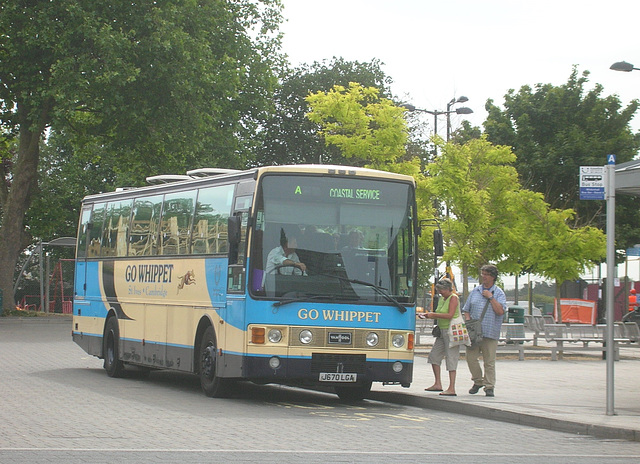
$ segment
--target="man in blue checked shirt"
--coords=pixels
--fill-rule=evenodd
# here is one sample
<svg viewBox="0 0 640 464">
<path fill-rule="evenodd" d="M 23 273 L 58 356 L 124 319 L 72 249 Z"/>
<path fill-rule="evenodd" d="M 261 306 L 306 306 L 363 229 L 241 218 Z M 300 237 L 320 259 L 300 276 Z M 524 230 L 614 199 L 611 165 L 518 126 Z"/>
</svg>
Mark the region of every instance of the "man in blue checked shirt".
<svg viewBox="0 0 640 464">
<path fill-rule="evenodd" d="M 498 268 L 494 265 L 486 265 L 481 268 L 480 278 L 482 285 L 477 286 L 470 292 L 462 310 L 464 320 L 475 319 L 480 319 L 486 305 L 487 310 L 481 322 L 483 338 L 480 343 L 466 348 L 466 360 L 474 382 L 469 394 L 475 394 L 484 386 L 486 396 L 495 397 L 494 391 L 496 379 L 495 367 L 496 353 L 501 327 L 506 309 L 506 294 L 495 283 L 498 276 Z M 482 355 L 484 367 L 484 375 L 478 359 Z"/>
</svg>

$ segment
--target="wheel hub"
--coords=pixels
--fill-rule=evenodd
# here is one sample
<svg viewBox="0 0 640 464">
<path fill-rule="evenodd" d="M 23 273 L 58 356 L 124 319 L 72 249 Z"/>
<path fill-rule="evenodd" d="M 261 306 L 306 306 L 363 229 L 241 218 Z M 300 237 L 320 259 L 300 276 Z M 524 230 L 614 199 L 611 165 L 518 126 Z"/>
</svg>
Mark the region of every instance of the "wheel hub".
<svg viewBox="0 0 640 464">
<path fill-rule="evenodd" d="M 203 373 L 208 379 L 212 379 L 214 375 L 215 371 L 215 347 L 211 346 L 207 346 L 202 355 L 202 369 Z"/>
</svg>

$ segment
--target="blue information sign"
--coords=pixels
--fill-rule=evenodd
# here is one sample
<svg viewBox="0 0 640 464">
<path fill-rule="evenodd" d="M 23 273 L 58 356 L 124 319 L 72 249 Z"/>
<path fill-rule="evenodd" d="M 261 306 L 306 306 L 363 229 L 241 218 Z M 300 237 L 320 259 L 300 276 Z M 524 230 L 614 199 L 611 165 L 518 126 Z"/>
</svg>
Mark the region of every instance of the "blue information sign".
<svg viewBox="0 0 640 464">
<path fill-rule="evenodd" d="M 604 188 L 592 187 L 580 187 L 580 200 L 605 200 L 605 192 Z"/>
<path fill-rule="evenodd" d="M 580 178 L 579 182 L 580 200 L 605 200 L 605 182 L 604 175 L 605 173 L 604 166 L 580 166 Z"/>
<path fill-rule="evenodd" d="M 626 249 L 626 253 L 627 257 L 636 256 L 640 256 L 640 247 L 631 247 Z"/>
</svg>

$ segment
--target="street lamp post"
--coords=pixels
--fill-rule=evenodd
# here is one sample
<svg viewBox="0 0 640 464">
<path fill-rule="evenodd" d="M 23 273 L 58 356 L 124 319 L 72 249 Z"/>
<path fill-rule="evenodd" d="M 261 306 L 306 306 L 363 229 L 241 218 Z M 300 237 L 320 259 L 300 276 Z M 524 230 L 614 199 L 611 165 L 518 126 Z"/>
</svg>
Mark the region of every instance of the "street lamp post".
<svg viewBox="0 0 640 464">
<path fill-rule="evenodd" d="M 450 108 L 456 103 L 463 103 L 468 101 L 468 98 L 466 96 L 462 96 L 457 99 L 452 99 L 447 105 L 446 115 L 447 121 L 446 141 L 448 142 L 450 138 L 451 125 L 450 118 L 451 111 Z M 473 111 L 468 108 L 462 107 L 461 106 L 460 110 L 464 109 L 469 110 L 469 113 L 464 112 L 459 114 L 468 114 Z"/>
<path fill-rule="evenodd" d="M 451 110 L 451 106 L 456 103 L 460 103 L 468 101 L 467 97 L 462 96 L 457 99 L 453 99 L 447 104 L 447 108 L 445 111 L 435 110 L 429 110 L 417 108 L 413 105 L 407 103 L 400 105 L 411 112 L 422 112 L 430 114 L 434 116 L 434 135 L 437 135 L 438 131 L 437 130 L 438 116 L 442 115 L 446 115 L 447 119 L 447 133 L 446 140 L 449 141 L 450 133 L 450 114 L 469 114 L 473 113 L 473 109 L 466 107 L 459 107 L 454 110 Z M 437 156 L 437 144 L 434 148 L 434 156 Z"/>
<path fill-rule="evenodd" d="M 626 72 L 630 72 L 634 70 L 640 70 L 640 68 L 636 68 L 633 64 L 623 61 L 618 62 L 614 63 L 610 66 L 611 71 L 612 70 Z"/>
<path fill-rule="evenodd" d="M 461 97 L 452 99 L 447 105 L 445 111 L 433 110 L 429 110 L 417 108 L 413 105 L 407 103 L 400 105 L 412 113 L 414 111 L 427 113 L 434 116 L 434 135 L 437 135 L 437 128 L 438 116 L 442 115 L 446 115 L 447 130 L 446 133 L 446 141 L 449 141 L 451 129 L 450 115 L 454 113 L 459 114 L 469 114 L 473 113 L 473 109 L 466 107 L 459 107 L 454 110 L 450 109 L 454 104 L 467 102 L 468 98 L 462 95 Z M 433 265 L 435 266 L 434 273 L 435 280 L 438 281 L 437 258 Z M 437 144 L 434 144 L 434 158 L 437 158 Z M 450 263 L 448 260 L 446 263 L 447 270 L 450 269 Z M 447 206 L 446 211 L 446 216 L 449 217 L 449 211 Z M 432 300 L 435 301 L 435 291 Z M 433 206 L 437 206 L 436 202 Z"/>
</svg>

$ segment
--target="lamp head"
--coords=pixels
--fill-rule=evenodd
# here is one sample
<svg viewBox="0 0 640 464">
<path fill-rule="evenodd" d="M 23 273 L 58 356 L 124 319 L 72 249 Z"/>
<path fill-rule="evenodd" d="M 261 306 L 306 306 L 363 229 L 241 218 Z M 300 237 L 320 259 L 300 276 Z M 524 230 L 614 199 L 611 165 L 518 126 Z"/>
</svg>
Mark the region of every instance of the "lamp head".
<svg viewBox="0 0 640 464">
<path fill-rule="evenodd" d="M 456 114 L 469 114 L 473 113 L 473 110 L 471 108 L 465 107 L 460 107 L 455 109 Z"/>
<path fill-rule="evenodd" d="M 613 63 L 610 67 L 611 70 L 626 72 L 631 72 L 634 68 L 633 64 L 628 63 L 624 61 L 620 61 L 620 62 Z"/>
</svg>

